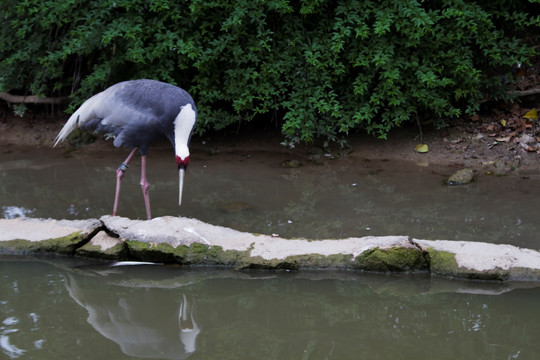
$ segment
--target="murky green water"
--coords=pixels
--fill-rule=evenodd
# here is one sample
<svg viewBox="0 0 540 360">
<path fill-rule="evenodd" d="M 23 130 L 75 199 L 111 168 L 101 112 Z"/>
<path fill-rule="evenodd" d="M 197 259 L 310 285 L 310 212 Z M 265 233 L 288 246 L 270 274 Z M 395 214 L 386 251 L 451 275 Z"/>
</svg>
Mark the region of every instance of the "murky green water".
<svg viewBox="0 0 540 360">
<path fill-rule="evenodd" d="M 121 359 L 138 358 L 175 359 L 494 359 L 538 359 L 540 355 L 540 333 L 540 284 L 469 282 L 431 278 L 423 275 L 405 276 L 330 272 L 241 272 L 208 268 L 194 270 L 165 266 L 114 266 L 61 258 L 28 259 L 0 257 L 0 359 Z"/>
<path fill-rule="evenodd" d="M 154 217 L 168 215 L 193 217 L 209 223 L 257 233 L 278 234 L 284 237 L 329 238 L 374 235 L 406 235 L 418 238 L 478 241 L 512 244 L 540 250 L 537 200 L 540 196 L 540 174 L 521 172 L 513 176 L 497 177 L 480 173 L 476 182 L 462 187 L 447 187 L 443 181 L 456 169 L 447 167 L 423 166 L 408 162 L 361 159 L 353 156 L 331 160 L 325 157 L 314 163 L 303 161 L 300 168 L 283 168 L 280 163 L 292 157 L 285 154 L 237 151 L 212 155 L 208 148 L 195 150 L 187 173 L 182 208 L 177 207 L 177 169 L 169 147 L 153 149 L 148 159 L 151 203 Z M 111 213 L 115 183 L 115 170 L 127 153 L 120 150 L 93 155 L 83 149 L 67 156 L 59 149 L 21 150 L 0 151 L 0 216 L 6 218 L 19 216 L 74 219 L 96 217 Z M 126 174 L 120 200 L 119 215 L 135 218 L 145 218 L 145 213 L 139 183 L 140 162 L 137 156 Z"/>
</svg>

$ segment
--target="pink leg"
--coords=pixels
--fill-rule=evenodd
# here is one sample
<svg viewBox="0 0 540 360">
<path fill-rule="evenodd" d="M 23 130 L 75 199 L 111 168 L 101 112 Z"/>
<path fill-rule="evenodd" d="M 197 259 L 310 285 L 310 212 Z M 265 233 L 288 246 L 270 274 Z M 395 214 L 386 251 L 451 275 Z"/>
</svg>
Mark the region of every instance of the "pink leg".
<svg viewBox="0 0 540 360">
<path fill-rule="evenodd" d="M 149 197 L 149 184 L 146 177 L 146 156 L 141 156 L 141 178 L 140 183 L 142 190 L 146 209 L 147 219 L 151 220 L 150 202 Z"/>
<path fill-rule="evenodd" d="M 134 148 L 127 157 L 117 170 L 116 173 L 117 182 L 116 183 L 116 190 L 113 208 L 113 216 L 117 216 L 117 211 L 119 199 L 119 195 L 121 186 L 121 181 L 124 175 L 124 172 L 128 169 L 128 165 L 135 153 L 137 149 L 138 148 Z"/>
</svg>

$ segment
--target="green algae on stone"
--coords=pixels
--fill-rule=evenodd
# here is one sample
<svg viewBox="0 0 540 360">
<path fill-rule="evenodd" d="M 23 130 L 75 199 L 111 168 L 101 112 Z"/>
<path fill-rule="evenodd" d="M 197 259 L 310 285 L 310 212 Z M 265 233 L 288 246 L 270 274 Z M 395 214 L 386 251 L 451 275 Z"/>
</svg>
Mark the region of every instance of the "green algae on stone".
<svg viewBox="0 0 540 360">
<path fill-rule="evenodd" d="M 336 254 L 325 256 L 327 255 L 315 254 L 307 254 L 305 255 L 290 256 L 285 259 L 285 262 L 289 262 L 295 264 L 296 268 L 323 269 L 347 269 L 352 267 L 352 260 L 353 256 L 350 254 Z"/>
<path fill-rule="evenodd" d="M 364 252 L 355 258 L 354 262 L 356 268 L 367 271 L 384 272 L 404 272 L 418 270 L 426 270 L 430 267 L 428 261 L 424 255 L 424 252 L 417 248 L 412 248 L 394 247 L 387 249 L 382 249 L 378 247 Z"/>
<path fill-rule="evenodd" d="M 455 254 L 449 252 L 443 251 L 439 251 L 429 247 L 427 250 L 430 260 L 429 266 L 430 268 L 430 272 L 435 275 L 452 276 L 456 276 L 459 267 L 455 258 Z"/>
<path fill-rule="evenodd" d="M 487 270 L 477 270 L 459 266 L 456 259 L 456 254 L 449 252 L 436 250 L 432 248 L 427 249 L 430 259 L 430 270 L 431 274 L 441 276 L 461 278 L 476 280 L 507 280 L 509 277 L 509 271 L 498 268 Z"/>
<path fill-rule="evenodd" d="M 77 248 L 81 246 L 85 239 L 80 230 L 69 235 L 57 238 L 38 241 L 32 241 L 21 239 L 17 239 L 0 242 L 0 254 L 13 254 L 17 255 L 39 253 L 50 253 L 69 254 L 73 254 Z"/>
<path fill-rule="evenodd" d="M 238 269 L 244 270 L 251 269 L 274 270 L 298 270 L 298 265 L 292 261 L 288 261 L 281 259 L 265 259 L 260 256 L 256 256 L 254 257 L 250 257 L 248 261 L 238 265 Z"/>
<path fill-rule="evenodd" d="M 535 269 L 519 267 L 514 267 L 516 268 L 511 268 L 508 273 L 508 280 L 530 281 L 539 281 L 540 279 L 540 271 L 539 269 Z"/>
<path fill-rule="evenodd" d="M 211 246 L 199 243 L 193 243 L 187 247 L 186 245 L 180 246 L 175 249 L 175 254 L 178 255 L 177 259 L 181 259 L 180 263 L 188 265 L 192 264 L 205 265 L 220 265 L 235 266 L 244 262 L 248 252 L 235 250 L 225 250 L 220 246 Z"/>
<path fill-rule="evenodd" d="M 105 231 L 103 230 L 97 232 L 89 241 L 76 251 L 76 255 L 109 260 L 129 260 L 129 251 L 124 241 L 117 237 L 111 235 Z"/>
<path fill-rule="evenodd" d="M 175 248 L 169 244 L 163 243 L 157 243 L 159 244 L 132 240 L 126 240 L 125 242 L 128 248 L 130 254 L 135 258 L 141 261 L 155 262 L 164 263 L 173 263 L 177 262 L 175 258 L 174 252 Z"/>
<path fill-rule="evenodd" d="M 104 250 L 99 245 L 95 245 L 88 243 L 76 250 L 76 254 L 80 256 L 96 258 L 100 259 L 113 260 L 125 260 L 129 259 L 129 254 L 127 246 L 123 243 L 116 244 L 114 246 Z"/>
<path fill-rule="evenodd" d="M 260 256 L 249 257 L 245 259 L 243 264 L 239 264 L 238 268 L 243 269 L 285 270 L 314 269 L 348 269 L 352 268 L 352 254 L 335 254 L 331 255 L 313 254 L 307 254 L 305 255 L 301 255 L 289 256 L 284 259 L 266 259 Z"/>
<path fill-rule="evenodd" d="M 293 264 L 293 268 L 316 269 L 344 269 L 351 268 L 352 260 L 353 256 L 350 254 L 335 254 L 331 255 L 312 254 L 308 254 L 304 255 L 289 256 L 282 262 Z"/>
<path fill-rule="evenodd" d="M 360 269 L 370 271 L 399 272 L 428 269 L 428 264 L 423 252 L 419 249 L 395 247 L 388 249 L 377 248 L 365 252 L 353 260 L 352 254 L 336 254 L 330 255 L 312 254 L 289 256 L 284 259 L 265 259 L 259 256 L 250 256 L 250 250 L 243 251 L 233 250 L 225 250 L 220 246 L 211 246 L 200 243 L 194 243 L 190 245 L 181 245 L 176 247 L 166 244 L 158 244 L 136 241 L 126 241 L 131 255 L 137 259 L 143 261 L 174 263 L 189 265 L 219 265 L 232 266 L 242 269 L 285 269 L 289 270 L 306 269 Z"/>
<path fill-rule="evenodd" d="M 126 243 L 132 256 L 142 261 L 146 261 L 168 263 L 176 263 L 184 265 L 223 265 L 234 266 L 244 262 L 247 255 L 246 251 L 229 250 L 225 250 L 220 246 L 210 246 L 199 243 L 194 243 L 190 245 L 181 245 L 174 247 L 168 244 L 161 243 L 157 244 L 137 241 L 128 240 Z"/>
</svg>

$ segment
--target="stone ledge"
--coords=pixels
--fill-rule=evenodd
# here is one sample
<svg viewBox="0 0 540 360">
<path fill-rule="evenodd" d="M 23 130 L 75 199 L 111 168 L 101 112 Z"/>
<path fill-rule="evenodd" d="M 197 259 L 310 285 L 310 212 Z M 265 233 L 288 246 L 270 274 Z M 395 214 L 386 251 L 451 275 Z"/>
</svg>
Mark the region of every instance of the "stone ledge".
<svg viewBox="0 0 540 360">
<path fill-rule="evenodd" d="M 21 254 L 50 253 L 73 254 L 77 248 L 81 247 L 85 243 L 102 227 L 102 223 L 98 219 L 80 220 L 64 220 L 20 218 L 16 219 L 0 219 L 0 254 Z"/>
<path fill-rule="evenodd" d="M 418 240 L 414 240 L 422 250 L 427 251 L 430 257 L 430 271 L 435 274 L 469 278 L 507 280 L 540 280 L 540 252 L 536 250 L 520 248 L 512 245 L 477 242 L 454 241 L 442 240 L 435 241 L 429 240 Z"/>
<path fill-rule="evenodd" d="M 383 272 L 403 272 L 428 271 L 434 275 L 474 279 L 499 280 L 540 280 L 540 251 L 509 246 L 485 243 L 438 240 L 422 240 L 401 236 L 368 237 L 327 240 L 289 239 L 241 232 L 228 228 L 207 224 L 195 219 L 176 217 L 161 217 L 146 221 L 119 217 L 105 216 L 98 220 L 94 219 L 77 221 L 36 219 L 0 219 L 0 254 L 20 254 L 54 252 L 109 259 L 147 261 L 174 263 L 185 265 L 220 265 L 242 269 L 248 268 L 289 269 L 344 269 Z"/>
</svg>

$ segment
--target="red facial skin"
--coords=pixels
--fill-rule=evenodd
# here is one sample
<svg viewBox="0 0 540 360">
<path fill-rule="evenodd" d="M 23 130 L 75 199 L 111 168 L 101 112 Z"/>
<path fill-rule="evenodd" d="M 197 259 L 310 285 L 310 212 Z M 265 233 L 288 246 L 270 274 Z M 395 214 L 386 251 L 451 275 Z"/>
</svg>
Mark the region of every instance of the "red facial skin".
<svg viewBox="0 0 540 360">
<path fill-rule="evenodd" d="M 188 165 L 189 161 L 189 156 L 188 156 L 182 160 L 179 156 L 176 156 L 176 161 L 178 165 L 178 169 L 182 169 L 180 168 L 186 169 Z"/>
</svg>

